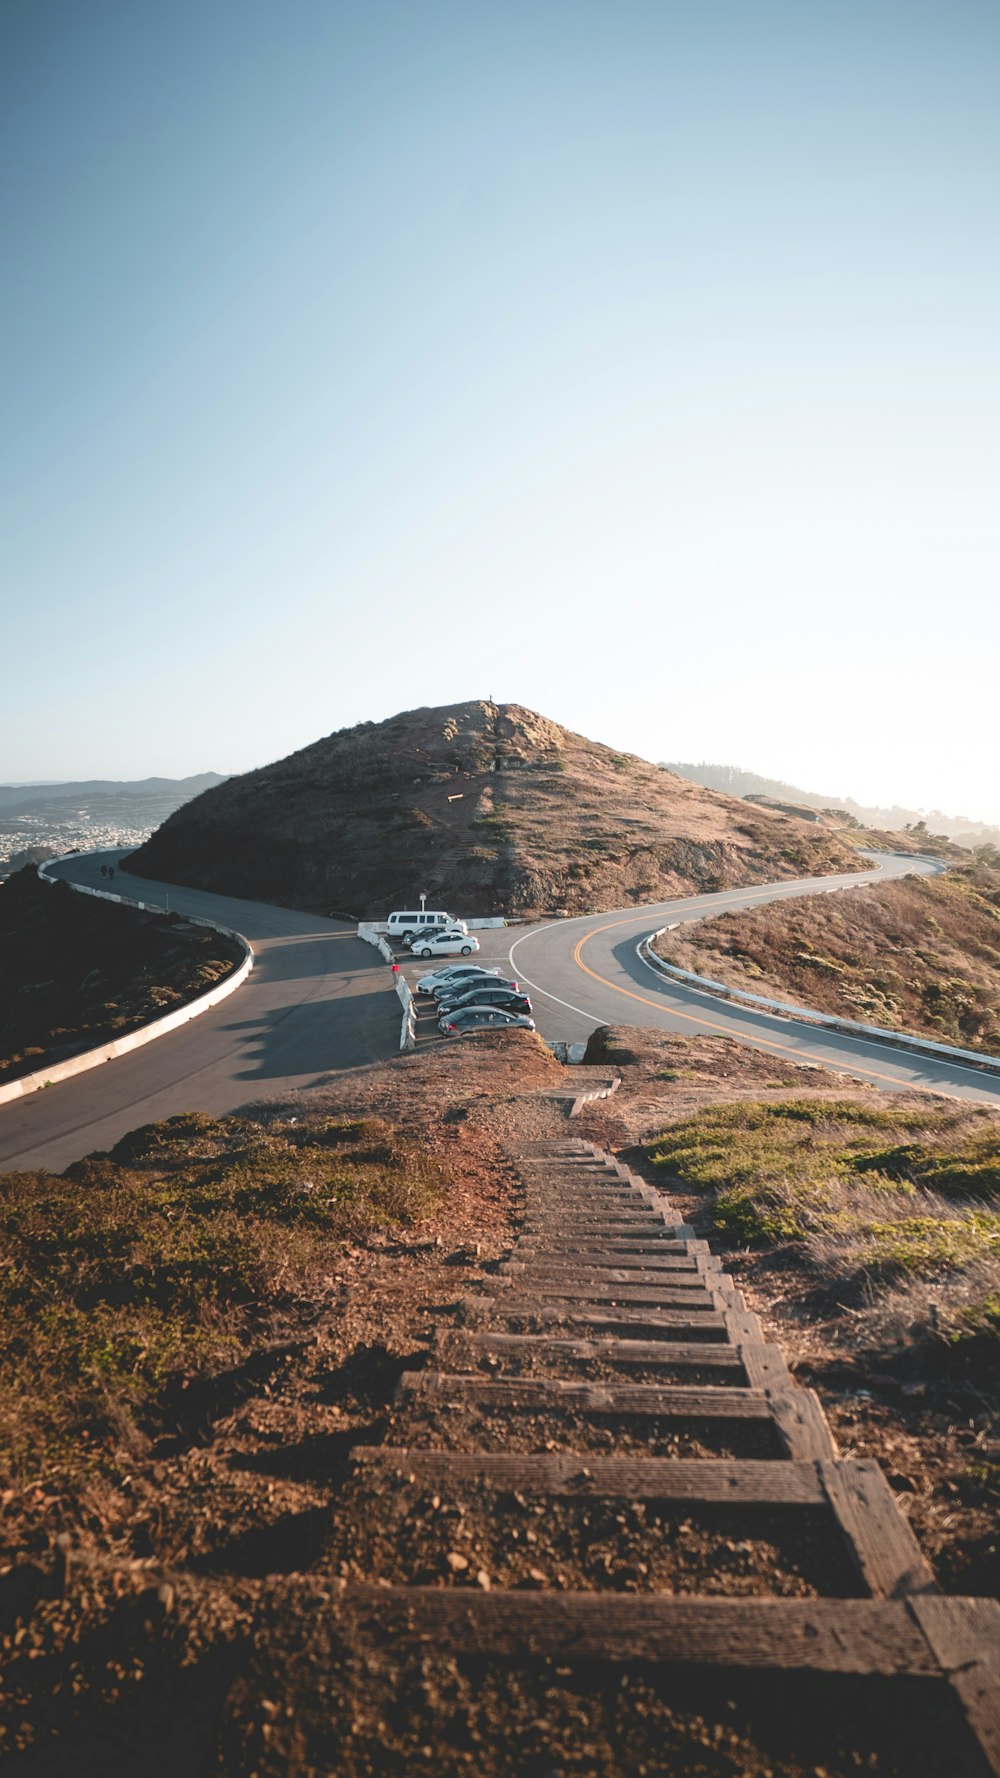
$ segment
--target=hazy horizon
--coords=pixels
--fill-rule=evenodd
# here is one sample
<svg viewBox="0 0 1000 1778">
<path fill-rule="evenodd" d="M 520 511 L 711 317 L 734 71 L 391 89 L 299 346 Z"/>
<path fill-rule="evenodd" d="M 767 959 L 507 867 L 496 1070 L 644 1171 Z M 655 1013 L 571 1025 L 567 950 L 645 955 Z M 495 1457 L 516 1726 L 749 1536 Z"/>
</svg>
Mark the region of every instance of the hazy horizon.
<svg viewBox="0 0 1000 1778">
<path fill-rule="evenodd" d="M 0 16 L 0 137 L 5 148 L 2 509 L 5 691 L 0 714 L 0 778 L 53 781 L 72 758 L 75 778 L 192 776 L 210 759 L 242 772 L 359 721 L 490 693 L 642 757 L 738 762 L 804 787 L 840 785 L 858 801 L 1000 818 L 994 763 L 1000 560 L 1000 241 L 998 230 L 1000 11 L 982 1 L 793 5 L 790 0 L 510 0 L 500 9 L 464 0 L 296 0 L 285 10 L 254 0 L 137 8 L 122 0 L 10 0 Z"/>
<path fill-rule="evenodd" d="M 827 786 L 798 781 L 783 771 L 762 772 L 757 765 L 744 761 L 702 758 L 675 762 L 701 766 L 730 768 L 774 780 L 811 795 L 829 796 L 831 803 L 851 801 L 864 807 L 897 808 L 914 811 L 926 815 L 936 813 L 950 820 L 968 819 L 971 825 L 1000 825 L 1000 814 L 981 813 L 964 807 L 948 808 L 924 802 L 909 802 L 897 797 L 869 798 L 859 794 L 851 787 L 842 785 L 832 790 Z M 110 783 L 140 783 L 148 779 L 161 779 L 172 782 L 213 775 L 223 779 L 240 774 L 236 772 L 218 772 L 214 766 L 203 771 L 179 773 L 156 772 L 145 774 L 142 779 L 134 779 L 119 770 L 106 775 L 65 776 L 46 779 L 18 780 L 0 778 L 0 788 L 23 789 L 53 785 L 70 785 L 98 780 Z M 239 769 L 249 771 L 274 762 L 262 759 Z M 673 763 L 660 756 L 650 756 L 654 762 L 666 766 Z M 601 736 L 587 736 L 590 740 L 603 741 Z M 604 745 L 614 745 L 604 740 Z"/>
</svg>

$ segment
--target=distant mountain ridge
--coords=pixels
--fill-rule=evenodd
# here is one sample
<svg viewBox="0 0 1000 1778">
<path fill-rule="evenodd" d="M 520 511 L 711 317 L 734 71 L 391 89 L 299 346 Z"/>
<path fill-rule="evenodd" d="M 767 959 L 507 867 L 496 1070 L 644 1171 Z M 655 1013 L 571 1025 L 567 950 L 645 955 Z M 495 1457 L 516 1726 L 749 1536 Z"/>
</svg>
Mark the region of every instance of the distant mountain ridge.
<svg viewBox="0 0 1000 1778">
<path fill-rule="evenodd" d="M 706 889 L 860 868 L 860 859 L 837 835 L 673 778 L 651 763 L 584 738 L 519 705 L 474 701 L 438 708 L 422 708 L 336 732 L 277 762 L 229 780 L 179 808 L 126 863 L 137 874 L 318 911 L 377 917 L 427 892 L 429 906 L 474 913 L 582 912 L 629 906 Z"/>
<path fill-rule="evenodd" d="M 208 772 L 179 779 L 156 777 L 139 780 L 88 780 L 15 785 L 0 785 L 0 815 L 33 812 L 37 807 L 55 802 L 108 799 L 118 804 L 124 799 L 147 800 L 174 796 L 179 803 L 225 781 L 224 775 Z"/>
<path fill-rule="evenodd" d="M 662 768 L 711 789 L 733 796 L 766 795 L 784 802 L 798 802 L 820 810 L 842 810 L 853 816 L 864 826 L 898 832 L 923 820 L 932 833 L 942 834 L 962 845 L 1000 844 L 1000 827 L 962 815 L 950 816 L 939 810 L 917 810 L 900 806 L 884 807 L 862 805 L 851 797 L 817 793 L 734 766 L 707 762 L 660 762 Z"/>
</svg>

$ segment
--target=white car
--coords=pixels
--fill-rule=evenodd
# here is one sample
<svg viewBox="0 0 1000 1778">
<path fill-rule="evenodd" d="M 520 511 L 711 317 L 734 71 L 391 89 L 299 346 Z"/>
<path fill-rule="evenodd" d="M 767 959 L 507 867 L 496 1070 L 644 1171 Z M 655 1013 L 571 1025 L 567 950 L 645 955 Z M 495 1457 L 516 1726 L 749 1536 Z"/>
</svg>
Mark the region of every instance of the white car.
<svg viewBox="0 0 1000 1778">
<path fill-rule="evenodd" d="M 449 931 L 435 935 L 423 935 L 412 948 L 412 954 L 425 959 L 438 956 L 457 955 L 469 956 L 480 948 L 478 939 L 472 934 Z"/>
<path fill-rule="evenodd" d="M 500 977 L 500 969 L 466 964 L 443 967 L 419 978 L 416 984 L 416 991 L 425 994 L 432 994 L 464 979 L 471 981 L 478 979 L 483 980 Z"/>
</svg>

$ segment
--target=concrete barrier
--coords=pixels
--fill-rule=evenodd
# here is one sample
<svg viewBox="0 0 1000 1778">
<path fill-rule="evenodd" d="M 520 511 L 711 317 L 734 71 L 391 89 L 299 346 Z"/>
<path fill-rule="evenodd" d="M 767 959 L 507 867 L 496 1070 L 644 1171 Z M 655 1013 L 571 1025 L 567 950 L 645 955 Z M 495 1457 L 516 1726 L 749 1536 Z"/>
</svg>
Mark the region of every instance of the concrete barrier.
<svg viewBox="0 0 1000 1778">
<path fill-rule="evenodd" d="M 950 1061 L 991 1074 L 1000 1074 L 1000 1058 L 921 1038 L 912 1034 L 895 1032 L 883 1027 L 874 1027 L 741 990 L 669 964 L 652 950 L 653 940 L 675 927 L 662 927 L 638 942 L 637 953 L 642 961 L 678 983 L 714 997 L 745 1005 L 752 1010 L 766 1011 L 775 1016 L 875 1042 L 933 1059 Z"/>
<path fill-rule="evenodd" d="M 117 1039 L 7 1083 L 0 1085 L 0 1105 L 52 1085 L 126 1054 L 179 1028 L 190 1020 L 213 1008 L 242 985 L 253 968 L 254 960 L 252 950 L 243 935 L 200 919 L 197 924 L 209 926 L 241 943 L 245 953 L 243 961 L 233 973 L 207 993 L 140 1028 Z"/>
<path fill-rule="evenodd" d="M 547 1045 L 558 1060 L 565 1065 L 575 1066 L 583 1063 L 588 1045 L 586 1041 L 576 1042 L 570 1042 L 566 1040 L 547 1040 Z"/>
<path fill-rule="evenodd" d="M 414 998 L 404 978 L 400 975 L 395 978 L 396 992 L 403 1008 L 403 1016 L 401 1029 L 400 1050 L 413 1050 L 416 1044 L 416 1008 Z"/>
<path fill-rule="evenodd" d="M 165 1035 L 212 1008 L 230 995 L 246 980 L 254 965 L 253 952 L 248 940 L 239 932 L 203 918 L 184 915 L 184 919 L 218 932 L 236 941 L 244 951 L 243 961 L 236 970 L 206 993 L 167 1014 L 124 1036 L 0 1086 L 0 1104 L 12 1101 L 115 1059 Z M 69 887 L 75 892 L 161 914 L 162 909 L 124 895 L 70 883 Z M 52 867 L 79 854 L 68 854 L 37 867 L 39 876 L 47 882 L 66 881 L 51 875 Z"/>
</svg>

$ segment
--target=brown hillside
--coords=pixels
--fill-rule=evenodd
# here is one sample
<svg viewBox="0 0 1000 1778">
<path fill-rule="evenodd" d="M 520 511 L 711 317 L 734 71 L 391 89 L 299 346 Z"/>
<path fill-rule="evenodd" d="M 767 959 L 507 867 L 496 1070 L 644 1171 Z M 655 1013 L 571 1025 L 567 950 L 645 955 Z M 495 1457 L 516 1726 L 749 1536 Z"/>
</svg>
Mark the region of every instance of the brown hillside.
<svg viewBox="0 0 1000 1778">
<path fill-rule="evenodd" d="M 216 786 L 180 809 L 132 856 L 128 868 L 143 875 L 304 908 L 377 917 L 427 891 L 430 904 L 474 912 L 593 911 L 771 879 L 859 868 L 858 856 L 836 836 L 690 783 L 661 768 L 587 740 L 524 708 L 476 701 L 443 708 L 424 708 L 334 733 L 285 759 Z"/>
<path fill-rule="evenodd" d="M 911 877 L 830 897 L 798 898 L 688 926 L 657 941 L 657 949 L 671 962 L 751 992 L 781 995 L 818 1011 L 1000 1054 L 1000 870 L 977 864 L 957 868 L 938 878 Z"/>
</svg>

